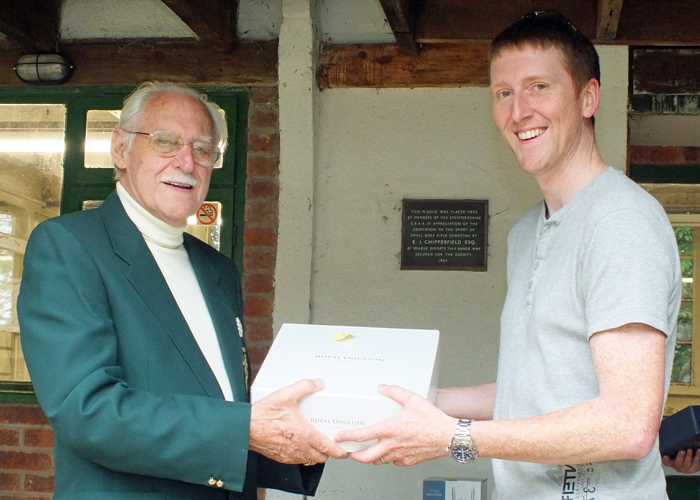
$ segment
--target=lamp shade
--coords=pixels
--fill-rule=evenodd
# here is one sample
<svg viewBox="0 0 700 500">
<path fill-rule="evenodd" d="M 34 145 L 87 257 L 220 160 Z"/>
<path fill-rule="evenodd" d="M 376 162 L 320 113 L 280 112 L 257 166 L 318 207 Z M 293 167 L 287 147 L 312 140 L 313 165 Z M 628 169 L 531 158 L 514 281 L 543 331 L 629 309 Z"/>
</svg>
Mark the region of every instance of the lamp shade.
<svg viewBox="0 0 700 500">
<path fill-rule="evenodd" d="M 31 54 L 20 57 L 14 68 L 17 75 L 23 82 L 31 84 L 60 84 L 65 82 L 71 77 L 73 70 L 73 65 L 63 56 L 59 54 Z"/>
</svg>

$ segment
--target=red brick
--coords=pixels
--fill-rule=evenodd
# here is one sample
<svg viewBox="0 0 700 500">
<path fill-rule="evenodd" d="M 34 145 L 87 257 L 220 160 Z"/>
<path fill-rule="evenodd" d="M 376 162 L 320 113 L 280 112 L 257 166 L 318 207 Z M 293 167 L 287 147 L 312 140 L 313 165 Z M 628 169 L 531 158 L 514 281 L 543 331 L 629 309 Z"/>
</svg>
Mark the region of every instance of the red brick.
<svg viewBox="0 0 700 500">
<path fill-rule="evenodd" d="M 38 405 L 8 404 L 0 404 L 0 423 L 39 425 L 49 425 L 41 409 Z"/>
<path fill-rule="evenodd" d="M 246 199 L 277 199 L 279 193 L 279 189 L 277 183 L 267 180 L 255 181 L 249 180 L 246 184 Z"/>
<path fill-rule="evenodd" d="M 20 490 L 21 478 L 20 473 L 16 473 L 0 472 L 0 491 L 16 491 Z"/>
<path fill-rule="evenodd" d="M 48 454 L 44 453 L 10 452 L 12 451 L 0 451 L 0 469 L 8 469 L 31 470 L 42 471 L 49 470 L 52 465 L 52 459 Z"/>
<path fill-rule="evenodd" d="M 267 177 L 273 177 L 278 175 L 279 160 L 278 158 L 258 157 L 249 157 L 247 160 L 247 174 L 250 178 L 252 176 Z"/>
<path fill-rule="evenodd" d="M 250 99 L 251 103 L 273 103 L 278 101 L 278 94 L 277 87 L 251 87 L 250 92 Z"/>
<path fill-rule="evenodd" d="M 19 446 L 20 440 L 20 431 L 17 429 L 0 429 L 0 446 Z"/>
<path fill-rule="evenodd" d="M 260 297 L 247 297 L 244 301 L 244 316 L 260 318 L 272 318 L 273 301 L 270 298 Z"/>
<path fill-rule="evenodd" d="M 258 270 L 263 270 L 274 271 L 276 263 L 276 249 L 272 248 L 259 248 L 253 249 L 244 247 L 243 264 L 243 269 L 247 271 Z"/>
<path fill-rule="evenodd" d="M 267 274 L 252 274 L 248 275 L 244 275 L 243 278 L 242 285 L 243 293 L 249 293 L 272 294 L 274 293 L 274 276 Z"/>
<path fill-rule="evenodd" d="M 37 475 L 27 474 L 24 484 L 24 490 L 34 492 L 43 492 L 50 493 L 54 491 L 54 476 L 41 476 Z"/>
<path fill-rule="evenodd" d="M 32 447 L 50 448 L 53 447 L 53 431 L 50 429 L 46 430 L 42 429 L 24 429 L 24 442 L 25 446 Z"/>
<path fill-rule="evenodd" d="M 278 121 L 278 114 L 276 110 L 255 110 L 250 113 L 249 122 L 249 129 L 258 128 L 276 128 Z"/>
<path fill-rule="evenodd" d="M 276 150 L 278 145 L 278 138 L 277 134 L 248 133 L 248 151 L 265 151 L 267 152 Z"/>
<path fill-rule="evenodd" d="M 260 320 L 249 318 L 245 322 L 245 334 L 246 342 L 272 342 L 273 338 L 273 334 L 272 321 L 267 319 Z"/>
<path fill-rule="evenodd" d="M 682 163 L 682 148 L 673 146 L 630 146 L 630 163 L 635 164 L 658 164 L 673 165 Z"/>
<path fill-rule="evenodd" d="M 247 222 L 258 222 L 262 223 L 269 222 L 277 222 L 278 210 L 277 204 L 264 202 L 262 203 L 246 203 L 244 219 Z"/>
<path fill-rule="evenodd" d="M 258 228 L 244 228 L 244 245 L 251 246 L 274 246 L 276 243 L 276 233 L 275 229 L 268 227 L 262 227 Z"/>
<path fill-rule="evenodd" d="M 4 496 L 0 496 L 0 500 L 51 500 L 53 495 L 49 494 L 47 495 L 37 496 L 33 496 L 29 497 L 22 495 L 23 496 L 16 495 Z"/>
<path fill-rule="evenodd" d="M 686 164 L 693 164 L 697 165 L 700 164 L 700 147 L 683 147 L 683 157 Z"/>
<path fill-rule="evenodd" d="M 269 347 L 249 347 L 248 350 L 249 358 L 252 365 L 259 367 L 263 362 L 269 351 Z"/>
</svg>

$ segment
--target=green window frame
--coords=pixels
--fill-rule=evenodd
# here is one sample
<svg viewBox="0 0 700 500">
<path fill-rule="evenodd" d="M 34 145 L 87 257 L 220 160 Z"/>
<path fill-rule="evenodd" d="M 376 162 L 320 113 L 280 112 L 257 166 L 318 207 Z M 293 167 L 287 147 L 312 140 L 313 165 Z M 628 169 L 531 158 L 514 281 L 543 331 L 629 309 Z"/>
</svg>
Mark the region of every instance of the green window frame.
<svg viewBox="0 0 700 500">
<path fill-rule="evenodd" d="M 113 169 L 85 168 L 83 147 L 87 128 L 87 111 L 92 110 L 108 110 L 121 109 L 125 98 L 133 91 L 134 87 L 77 87 L 63 88 L 28 87 L 24 88 L 0 88 L 0 104 L 62 104 L 66 106 L 64 172 L 60 211 L 61 215 L 81 210 L 85 200 L 103 200 L 114 190 Z M 222 87 L 193 87 L 224 109 L 228 128 L 228 144 L 221 168 L 213 171 L 209 190 L 206 200 L 220 202 L 222 206 L 222 224 L 220 236 L 220 251 L 232 259 L 242 270 L 246 167 L 247 159 L 247 119 L 249 103 L 249 95 L 246 89 Z M 37 402 L 31 382 L 0 382 L 0 401 L 11 402 Z"/>
</svg>

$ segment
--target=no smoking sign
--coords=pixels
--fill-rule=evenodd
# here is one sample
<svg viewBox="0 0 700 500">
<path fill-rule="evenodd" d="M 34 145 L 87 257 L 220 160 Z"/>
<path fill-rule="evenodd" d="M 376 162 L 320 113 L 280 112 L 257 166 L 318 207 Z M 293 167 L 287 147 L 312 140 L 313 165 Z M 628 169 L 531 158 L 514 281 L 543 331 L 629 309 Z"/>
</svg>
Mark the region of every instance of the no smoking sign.
<svg viewBox="0 0 700 500">
<path fill-rule="evenodd" d="M 207 203 L 203 203 L 198 210 L 196 216 L 199 223 L 203 225 L 210 225 L 215 223 L 217 219 L 218 215 L 217 209 L 214 205 Z"/>
</svg>

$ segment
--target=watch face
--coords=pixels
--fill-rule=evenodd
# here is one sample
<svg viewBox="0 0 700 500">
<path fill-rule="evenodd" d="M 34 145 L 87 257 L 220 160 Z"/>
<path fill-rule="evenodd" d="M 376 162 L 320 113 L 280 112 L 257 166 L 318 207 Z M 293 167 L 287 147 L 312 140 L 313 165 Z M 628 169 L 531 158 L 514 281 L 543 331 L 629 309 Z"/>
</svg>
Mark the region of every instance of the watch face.
<svg viewBox="0 0 700 500">
<path fill-rule="evenodd" d="M 451 453 L 454 459 L 462 463 L 471 462 L 476 458 L 473 447 L 465 444 L 459 443 L 452 448 Z"/>
</svg>

